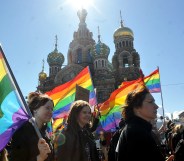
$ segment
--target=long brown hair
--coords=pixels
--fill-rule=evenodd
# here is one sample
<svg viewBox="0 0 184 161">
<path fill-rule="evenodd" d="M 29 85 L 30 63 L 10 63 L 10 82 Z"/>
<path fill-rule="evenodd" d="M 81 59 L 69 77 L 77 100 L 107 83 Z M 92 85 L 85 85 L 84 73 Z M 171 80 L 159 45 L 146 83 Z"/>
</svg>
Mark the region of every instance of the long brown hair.
<svg viewBox="0 0 184 161">
<path fill-rule="evenodd" d="M 74 130 L 72 131 L 77 132 L 77 129 L 79 129 L 79 125 L 77 121 L 79 114 L 83 108 L 87 106 L 88 107 L 90 107 L 89 103 L 85 101 L 81 100 L 78 100 L 74 102 L 71 106 L 71 110 L 68 117 L 67 124 L 67 130 Z"/>
</svg>

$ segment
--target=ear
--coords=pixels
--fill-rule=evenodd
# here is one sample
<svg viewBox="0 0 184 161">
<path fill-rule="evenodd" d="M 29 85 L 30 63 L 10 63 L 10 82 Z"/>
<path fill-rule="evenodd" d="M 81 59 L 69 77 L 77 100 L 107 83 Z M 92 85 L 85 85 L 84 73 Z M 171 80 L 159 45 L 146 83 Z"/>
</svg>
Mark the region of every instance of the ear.
<svg viewBox="0 0 184 161">
<path fill-rule="evenodd" d="M 139 109 L 140 108 L 133 108 L 134 114 L 138 113 Z"/>
<path fill-rule="evenodd" d="M 140 115 L 140 108 L 134 108 L 133 110 L 135 115 L 138 116 Z"/>
</svg>

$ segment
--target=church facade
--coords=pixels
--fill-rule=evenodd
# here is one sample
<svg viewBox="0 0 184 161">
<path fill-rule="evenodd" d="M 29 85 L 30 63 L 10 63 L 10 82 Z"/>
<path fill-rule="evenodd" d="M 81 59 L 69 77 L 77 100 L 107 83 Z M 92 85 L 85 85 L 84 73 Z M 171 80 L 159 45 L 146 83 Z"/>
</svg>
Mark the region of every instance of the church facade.
<svg viewBox="0 0 184 161">
<path fill-rule="evenodd" d="M 59 85 L 63 84 L 69 81 L 75 77 L 81 70 L 87 66 L 89 66 L 94 86 L 96 88 L 98 103 L 103 102 L 108 99 L 111 93 L 124 81 L 128 81 L 137 79 L 140 75 L 140 57 L 138 53 L 134 48 L 134 36 L 133 31 L 129 28 L 124 26 L 121 19 L 120 27 L 114 32 L 113 36 L 114 40 L 115 50 L 114 54 L 112 58 L 112 64 L 108 59 L 110 52 L 109 47 L 101 41 L 99 32 L 98 37 L 97 43 L 93 38 L 93 34 L 87 27 L 86 21 L 87 13 L 86 9 L 82 9 L 77 12 L 79 19 L 79 25 L 78 30 L 73 33 L 73 39 L 69 45 L 67 56 L 67 65 L 63 67 L 63 65 L 65 58 L 62 53 L 58 52 L 57 47 L 57 37 L 54 51 L 48 54 L 47 60 L 49 67 L 49 76 L 44 71 L 44 64 L 43 64 L 42 70 L 39 74 L 39 83 L 37 89 L 38 91 L 45 92 L 51 90 L 55 87 Z"/>
</svg>

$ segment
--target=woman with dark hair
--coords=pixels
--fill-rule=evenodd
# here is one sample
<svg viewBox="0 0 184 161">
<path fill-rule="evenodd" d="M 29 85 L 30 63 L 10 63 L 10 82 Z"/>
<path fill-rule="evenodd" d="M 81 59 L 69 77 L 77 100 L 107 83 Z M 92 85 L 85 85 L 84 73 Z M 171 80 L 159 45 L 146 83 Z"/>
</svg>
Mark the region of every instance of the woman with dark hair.
<svg viewBox="0 0 184 161">
<path fill-rule="evenodd" d="M 117 160 L 120 161 L 133 161 L 137 160 L 144 161 L 165 161 L 165 159 L 155 141 L 152 135 L 152 128 L 151 121 L 155 119 L 157 116 L 157 111 L 158 107 L 155 103 L 155 101 L 153 97 L 146 88 L 144 88 L 137 91 L 134 91 L 129 94 L 128 95 L 126 99 L 126 104 L 124 107 L 123 113 L 123 118 L 124 118 L 126 122 L 126 126 L 125 127 L 121 133 L 118 144 L 116 150 L 118 153 Z M 173 159 L 173 155 L 167 160 L 171 161 Z"/>
<path fill-rule="evenodd" d="M 50 139 L 47 133 L 46 129 L 47 125 L 45 124 L 51 120 L 52 116 L 53 107 L 54 105 L 52 100 L 46 95 L 40 94 L 35 92 L 31 92 L 28 97 L 28 105 L 37 125 L 42 137 L 43 138 L 39 139 L 33 126 L 31 122 L 29 121 L 25 123 L 22 127 L 16 131 L 12 138 L 11 145 L 11 149 L 9 154 L 10 160 L 11 161 L 52 161 L 54 160 L 54 156 L 53 147 Z"/>
<path fill-rule="evenodd" d="M 67 128 L 63 131 L 63 135 L 64 133 L 66 139 L 64 144 L 58 147 L 57 152 L 57 161 L 98 161 L 98 155 L 96 147 L 96 142 L 95 144 L 94 138 L 89 128 L 89 124 L 91 120 L 91 112 L 90 105 L 85 101 L 80 100 L 76 101 L 72 104 L 71 109 L 67 122 Z"/>
</svg>

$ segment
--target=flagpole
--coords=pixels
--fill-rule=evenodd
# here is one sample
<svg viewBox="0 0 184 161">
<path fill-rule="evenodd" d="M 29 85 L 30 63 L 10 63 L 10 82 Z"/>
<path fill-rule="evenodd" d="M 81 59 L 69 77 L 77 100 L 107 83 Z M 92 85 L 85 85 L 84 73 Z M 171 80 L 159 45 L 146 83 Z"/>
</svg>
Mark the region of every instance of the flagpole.
<svg viewBox="0 0 184 161">
<path fill-rule="evenodd" d="M 158 66 L 157 68 L 159 72 L 160 80 L 160 87 L 161 93 L 160 91 L 161 94 L 161 98 L 162 106 L 163 120 L 164 125 L 165 123 L 165 114 L 163 100 L 162 90 L 161 86 L 162 88 L 161 82 L 161 78 L 159 68 Z"/>
<path fill-rule="evenodd" d="M 18 92 L 19 96 L 20 97 L 23 104 L 26 109 L 26 110 L 28 113 L 28 115 L 32 118 L 30 119 L 32 124 L 33 125 L 36 132 L 39 138 L 43 138 L 42 137 L 37 125 L 36 124 L 35 119 L 34 119 L 32 114 L 28 106 L 27 107 L 27 103 L 26 103 L 22 93 L 16 80 L 14 75 L 8 62 L 2 48 L 1 43 L 0 46 L 0 50 L 1 52 L 7 67 L 11 77 L 10 79 L 12 79 L 15 86 Z"/>
</svg>

